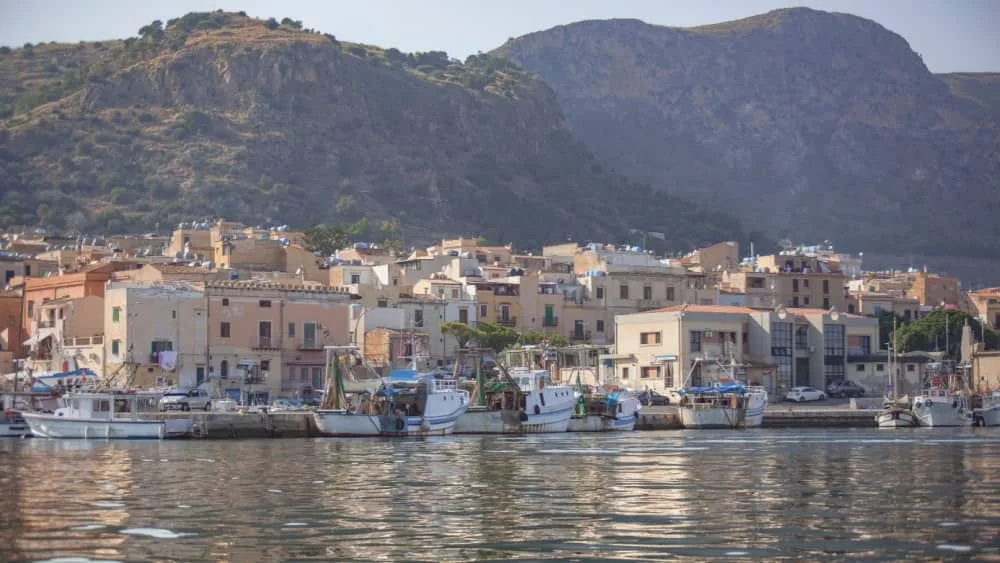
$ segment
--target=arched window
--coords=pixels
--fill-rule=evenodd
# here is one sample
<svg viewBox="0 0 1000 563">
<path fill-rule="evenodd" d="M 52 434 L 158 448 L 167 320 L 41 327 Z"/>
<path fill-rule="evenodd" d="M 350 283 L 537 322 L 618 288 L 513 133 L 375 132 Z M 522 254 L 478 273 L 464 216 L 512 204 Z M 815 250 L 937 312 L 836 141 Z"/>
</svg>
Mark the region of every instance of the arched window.
<svg viewBox="0 0 1000 563">
<path fill-rule="evenodd" d="M 222 360 L 220 364 L 220 379 L 227 379 L 228 377 L 229 366 L 227 360 Z"/>
</svg>

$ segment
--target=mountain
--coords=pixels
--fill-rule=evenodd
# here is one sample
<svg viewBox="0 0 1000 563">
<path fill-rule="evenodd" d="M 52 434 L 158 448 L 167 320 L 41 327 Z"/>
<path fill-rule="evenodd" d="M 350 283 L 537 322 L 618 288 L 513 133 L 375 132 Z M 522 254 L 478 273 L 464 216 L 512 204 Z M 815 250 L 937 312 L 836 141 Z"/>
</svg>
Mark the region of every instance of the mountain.
<svg viewBox="0 0 1000 563">
<path fill-rule="evenodd" d="M 603 166 L 570 132 L 552 90 L 543 81 L 502 59 L 478 54 L 461 63 L 440 52 L 414 53 L 338 41 L 334 36 L 302 28 L 301 22 L 252 19 L 241 13 L 191 13 L 175 20 L 143 26 L 138 36 L 120 41 L 72 44 L 42 44 L 0 51 L 0 226 L 37 224 L 75 230 L 135 230 L 217 215 L 253 223 L 281 221 L 301 228 L 314 222 L 344 223 L 366 217 L 375 224 L 394 221 L 407 242 L 428 241 L 440 235 L 466 233 L 530 248 L 567 238 L 621 241 L 633 229 L 664 233 L 673 249 L 741 236 L 737 220 L 622 177 Z"/>
<path fill-rule="evenodd" d="M 686 29 L 650 25 L 637 20 L 584 21 L 514 38 L 493 52 L 539 75 L 554 89 L 571 129 L 603 162 L 653 186 L 739 215 L 743 221 L 772 235 L 801 242 L 831 240 L 840 248 L 884 253 L 892 256 L 931 255 L 999 257 L 1000 213 L 1000 80 L 997 75 L 958 74 L 934 76 L 904 39 L 874 22 L 854 16 L 798 8 L 776 11 L 738 21 Z"/>
</svg>

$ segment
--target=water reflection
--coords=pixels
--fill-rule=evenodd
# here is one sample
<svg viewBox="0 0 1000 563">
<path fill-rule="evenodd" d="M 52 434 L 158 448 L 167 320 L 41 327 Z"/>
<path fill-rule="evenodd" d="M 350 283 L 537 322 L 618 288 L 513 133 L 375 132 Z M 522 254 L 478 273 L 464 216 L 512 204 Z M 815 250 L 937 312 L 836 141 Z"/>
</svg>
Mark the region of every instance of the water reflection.
<svg viewBox="0 0 1000 563">
<path fill-rule="evenodd" d="M 72 556 L 111 560 L 168 558 L 189 561 L 305 559 L 367 561 L 423 560 L 430 561 L 503 559 L 654 560 L 679 556 L 738 559 L 827 558 L 908 560 L 947 557 L 996 557 L 1000 526 L 1000 432 L 961 429 L 952 431 L 881 433 L 873 430 L 652 433 L 510 437 L 458 437 L 413 441 L 369 440 L 276 440 L 229 442 L 98 442 L 33 440 L 0 442 L 0 515 L 0 552 L 6 560 L 35 560 Z"/>
</svg>

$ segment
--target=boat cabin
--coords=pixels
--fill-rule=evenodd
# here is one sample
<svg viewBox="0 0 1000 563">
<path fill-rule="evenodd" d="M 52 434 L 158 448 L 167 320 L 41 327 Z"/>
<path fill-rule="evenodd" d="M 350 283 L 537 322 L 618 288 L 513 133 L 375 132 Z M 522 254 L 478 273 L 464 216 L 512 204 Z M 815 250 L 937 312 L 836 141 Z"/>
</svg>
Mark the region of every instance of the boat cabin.
<svg viewBox="0 0 1000 563">
<path fill-rule="evenodd" d="M 101 419 L 135 419 L 149 413 L 157 412 L 159 399 L 163 396 L 158 393 L 79 393 L 65 396 L 59 399 L 60 405 L 55 411 L 54 415 L 70 418 Z"/>
</svg>

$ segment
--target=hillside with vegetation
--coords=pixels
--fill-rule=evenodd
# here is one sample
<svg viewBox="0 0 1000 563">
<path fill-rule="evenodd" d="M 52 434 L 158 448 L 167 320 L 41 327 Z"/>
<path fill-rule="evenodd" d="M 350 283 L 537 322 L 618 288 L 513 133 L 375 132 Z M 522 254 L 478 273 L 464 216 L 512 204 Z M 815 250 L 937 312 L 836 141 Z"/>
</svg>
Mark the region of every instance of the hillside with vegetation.
<svg viewBox="0 0 1000 563">
<path fill-rule="evenodd" d="M 540 75 L 555 91 L 572 130 L 604 163 L 655 187 L 730 211 L 774 236 L 799 241 L 833 241 L 839 248 L 903 257 L 917 255 L 1000 257 L 1000 223 L 995 220 L 1000 208 L 1000 78 L 995 74 L 933 75 L 903 38 L 872 21 L 853 16 L 797 8 L 772 12 L 742 20 L 688 29 L 655 26 L 636 20 L 584 21 L 518 37 L 492 52 Z"/>
<path fill-rule="evenodd" d="M 258 20 L 236 13 L 192 13 L 165 23 L 153 21 L 129 39 L 93 43 L 28 45 L 0 50 L 0 227 L 40 225 L 70 230 L 145 230 L 216 215 L 252 223 L 280 221 L 300 228 L 315 223 L 348 225 L 365 216 L 375 225 L 392 221 L 405 240 L 416 242 L 447 234 L 476 233 L 494 241 L 530 247 L 567 238 L 621 240 L 633 229 L 664 233 L 677 251 L 698 243 L 741 237 L 738 222 L 731 216 L 706 210 L 610 171 L 572 136 L 550 87 L 501 57 L 474 55 L 459 63 L 442 52 L 414 53 L 341 41 L 289 19 Z"/>
</svg>

